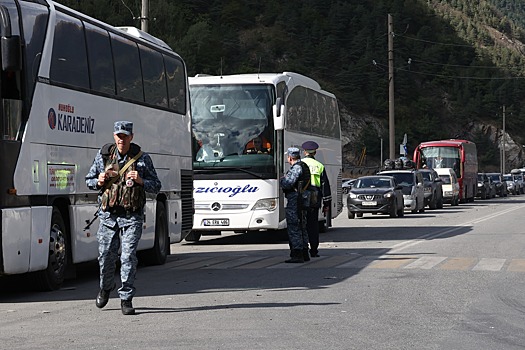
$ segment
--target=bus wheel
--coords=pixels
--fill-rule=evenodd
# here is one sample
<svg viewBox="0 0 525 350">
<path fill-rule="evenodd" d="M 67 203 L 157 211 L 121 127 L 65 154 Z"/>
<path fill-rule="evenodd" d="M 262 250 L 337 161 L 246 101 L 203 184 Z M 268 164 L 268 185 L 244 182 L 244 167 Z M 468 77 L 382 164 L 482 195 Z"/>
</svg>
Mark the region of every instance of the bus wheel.
<svg viewBox="0 0 525 350">
<path fill-rule="evenodd" d="M 155 240 L 153 248 L 150 249 L 143 252 L 139 252 L 140 258 L 142 258 L 147 265 L 162 265 L 166 262 L 167 258 L 170 253 L 170 244 L 166 211 L 164 203 L 159 201 L 157 202 L 155 226 Z"/>
<path fill-rule="evenodd" d="M 201 237 L 201 233 L 196 231 L 191 231 L 185 238 L 186 241 L 191 242 L 197 242 L 199 241 Z"/>
<path fill-rule="evenodd" d="M 40 290 L 47 291 L 59 289 L 64 281 L 68 258 L 67 258 L 69 248 L 66 229 L 62 215 L 59 209 L 53 206 L 50 234 L 48 257 L 48 264 L 47 269 L 37 272 L 38 287 Z"/>
</svg>

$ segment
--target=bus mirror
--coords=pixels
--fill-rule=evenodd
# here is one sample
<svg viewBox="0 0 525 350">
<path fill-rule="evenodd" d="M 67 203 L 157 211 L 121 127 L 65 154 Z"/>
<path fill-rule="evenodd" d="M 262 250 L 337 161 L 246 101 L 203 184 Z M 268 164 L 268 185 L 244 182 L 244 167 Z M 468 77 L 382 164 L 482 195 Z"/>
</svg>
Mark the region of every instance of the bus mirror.
<svg viewBox="0 0 525 350">
<path fill-rule="evenodd" d="M 284 105 L 282 104 L 282 100 L 280 97 L 276 99 L 276 103 L 273 107 L 273 117 L 274 129 L 277 130 L 282 130 L 284 127 L 284 120 L 283 116 L 284 112 Z"/>
<path fill-rule="evenodd" d="M 21 41 L 19 36 L 15 36 L 7 37 L 4 36 L 0 38 L 1 44 L 0 51 L 1 49 L 1 62 L 3 71 L 21 71 Z"/>
</svg>

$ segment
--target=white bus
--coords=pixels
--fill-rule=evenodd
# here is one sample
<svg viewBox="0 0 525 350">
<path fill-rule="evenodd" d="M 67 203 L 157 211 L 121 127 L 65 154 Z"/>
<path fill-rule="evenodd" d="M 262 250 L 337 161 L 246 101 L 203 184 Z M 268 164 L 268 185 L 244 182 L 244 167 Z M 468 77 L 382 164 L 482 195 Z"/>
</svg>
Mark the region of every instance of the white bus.
<svg viewBox="0 0 525 350">
<path fill-rule="evenodd" d="M 1 216 L 0 241 L 0 276 L 33 272 L 40 288 L 49 290 L 59 288 L 66 274 L 74 271 L 74 264 L 97 259 L 98 253 L 96 235 L 99 220 L 87 227 L 97 209 L 97 193 L 88 189 L 84 179 L 99 148 L 106 143 L 113 141 L 113 125 L 116 120 L 133 121 L 136 134 L 134 141 L 150 154 L 162 183 L 162 193 L 148 198 L 145 210 L 144 234 L 139 247 L 142 258 L 154 264 L 163 264 L 169 252 L 169 242 L 179 242 L 192 229 L 193 207 L 192 189 L 191 118 L 186 69 L 183 60 L 162 41 L 132 28 L 115 28 L 51 1 L 0 0 L 0 50 L 1 64 L 0 153 L 2 161 L 0 200 Z"/>
<path fill-rule="evenodd" d="M 285 229 L 285 198 L 279 186 L 279 179 L 289 168 L 285 154 L 286 149 L 291 146 L 299 147 L 304 141 L 313 140 L 320 145 L 316 158 L 324 164 L 329 178 L 333 200 L 327 217 L 320 213 L 319 219 L 321 231 L 325 231 L 342 209 L 341 177 L 342 165 L 339 112 L 335 96 L 323 90 L 316 81 L 296 73 L 247 74 L 224 76 L 198 76 L 189 78 L 194 142 L 193 149 L 195 215 L 192 232 L 186 237 L 186 241 L 198 241 L 202 234 L 218 234 L 222 231 L 233 231 L 240 232 Z M 254 150 L 254 138 L 262 142 L 262 149 Z"/>
</svg>

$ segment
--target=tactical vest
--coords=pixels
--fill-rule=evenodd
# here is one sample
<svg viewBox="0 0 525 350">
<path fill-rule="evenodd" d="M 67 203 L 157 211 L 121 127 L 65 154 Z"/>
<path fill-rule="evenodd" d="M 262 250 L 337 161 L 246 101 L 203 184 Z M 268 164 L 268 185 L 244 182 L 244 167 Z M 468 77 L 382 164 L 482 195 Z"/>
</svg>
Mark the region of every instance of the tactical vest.
<svg viewBox="0 0 525 350">
<path fill-rule="evenodd" d="M 296 164 L 300 166 L 302 171 L 301 172 L 301 176 L 297 179 L 296 188 L 298 192 L 302 192 L 300 187 L 303 187 L 307 185 L 310 180 L 310 169 L 307 164 L 300 160 Z"/>
<path fill-rule="evenodd" d="M 105 189 L 101 197 L 101 207 L 103 211 L 122 210 L 134 212 L 140 210 L 145 206 L 146 199 L 144 187 L 134 182 L 130 187 L 126 183 L 127 174 L 136 169 L 136 161 L 130 166 L 126 170 L 122 176 L 118 176 L 119 167 L 117 154 L 118 150 L 113 142 L 102 146 L 101 152 L 104 162 L 104 167 L 105 171 L 113 169 L 117 172 L 118 179 L 108 188 Z M 131 143 L 130 148 L 127 154 L 128 161 L 140 152 L 140 146 Z"/>
</svg>

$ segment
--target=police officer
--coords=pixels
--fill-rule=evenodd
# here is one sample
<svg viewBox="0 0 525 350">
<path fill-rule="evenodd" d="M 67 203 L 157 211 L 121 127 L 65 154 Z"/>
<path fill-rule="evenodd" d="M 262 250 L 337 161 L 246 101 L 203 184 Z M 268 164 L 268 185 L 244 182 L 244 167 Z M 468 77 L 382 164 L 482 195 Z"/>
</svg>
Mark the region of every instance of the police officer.
<svg viewBox="0 0 525 350">
<path fill-rule="evenodd" d="M 323 212 L 326 216 L 331 203 L 331 191 L 329 181 L 323 164 L 315 159 L 316 152 L 320 145 L 313 141 L 305 141 L 301 147 L 303 148 L 305 157 L 301 160 L 308 165 L 311 175 L 311 185 L 317 190 L 318 196 L 317 194 L 318 201 L 316 207 L 310 207 L 307 212 L 307 229 L 310 246 L 310 255 L 313 257 L 319 257 L 318 251 L 319 241 L 319 229 L 318 216 L 322 198 Z M 309 251 L 305 251 L 304 254 L 307 255 Z"/>
<path fill-rule="evenodd" d="M 99 199 L 100 207 L 98 213 L 100 223 L 97 235 L 99 246 L 100 290 L 96 299 L 96 306 L 101 309 L 108 303 L 110 292 L 116 287 L 114 278 L 119 248 L 121 246 L 121 253 L 120 257 L 121 265 L 120 271 L 121 287 L 117 290 L 121 301 L 121 310 L 124 315 L 132 315 L 136 313 L 131 301 L 136 291 L 134 283 L 138 260 L 136 254 L 137 247 L 142 234 L 144 215 L 145 192 L 157 194 L 161 187 L 161 183 L 158 178 L 150 156 L 142 151 L 138 145 L 131 142 L 133 138 L 133 124 L 128 121 L 117 121 L 114 125 L 114 143 L 106 144 L 99 150 L 89 171 L 85 178 L 87 186 L 91 189 L 99 191 Z"/>
<path fill-rule="evenodd" d="M 300 150 L 294 146 L 287 149 L 287 159 L 291 167 L 285 175 L 280 179 L 280 183 L 287 200 L 286 213 L 287 229 L 291 251 L 290 258 L 284 262 L 289 263 L 302 263 L 305 261 L 303 255 L 303 249 L 308 247 L 308 235 L 306 231 L 306 211 L 302 207 L 298 192 L 300 187 L 308 186 L 310 178 L 310 173 L 307 165 L 300 160 Z"/>
</svg>

